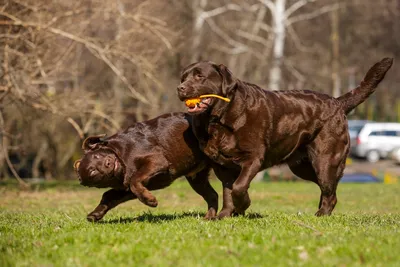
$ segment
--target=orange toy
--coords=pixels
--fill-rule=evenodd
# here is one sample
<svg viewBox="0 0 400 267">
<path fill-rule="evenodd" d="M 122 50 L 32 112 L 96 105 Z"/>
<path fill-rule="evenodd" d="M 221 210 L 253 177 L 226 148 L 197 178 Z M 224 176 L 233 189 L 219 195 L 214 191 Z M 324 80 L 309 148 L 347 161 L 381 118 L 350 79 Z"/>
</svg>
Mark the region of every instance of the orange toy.
<svg viewBox="0 0 400 267">
<path fill-rule="evenodd" d="M 193 107 L 199 103 L 200 103 L 202 98 L 204 98 L 213 97 L 218 98 L 227 102 L 230 102 L 230 99 L 217 95 L 211 94 L 207 94 L 209 95 L 202 95 L 198 98 L 194 98 L 186 100 L 185 103 L 187 107 Z"/>
</svg>

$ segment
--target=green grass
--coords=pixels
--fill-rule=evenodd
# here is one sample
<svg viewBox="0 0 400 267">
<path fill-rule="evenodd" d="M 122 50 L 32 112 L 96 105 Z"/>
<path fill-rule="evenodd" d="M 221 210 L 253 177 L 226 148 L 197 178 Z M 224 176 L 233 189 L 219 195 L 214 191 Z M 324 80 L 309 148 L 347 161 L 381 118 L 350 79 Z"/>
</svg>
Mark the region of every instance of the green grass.
<svg viewBox="0 0 400 267">
<path fill-rule="evenodd" d="M 130 201 L 109 212 L 100 223 L 88 223 L 84 217 L 97 205 L 104 190 L 84 188 L 68 182 L 60 186 L 54 183 L 36 187 L 32 192 L 20 191 L 11 185 L 1 185 L 0 190 L 0 266 L 140 266 L 247 266 L 360 266 L 395 266 L 400 264 L 400 185 L 372 184 L 340 184 L 338 191 L 338 203 L 333 216 L 320 218 L 313 217 L 319 198 L 319 188 L 312 183 L 253 183 L 250 192 L 253 201 L 247 216 L 232 218 L 220 221 L 205 221 L 201 219 L 207 206 L 189 187 L 185 181 L 178 181 L 168 188 L 154 193 L 159 201 L 159 207 L 151 209 L 136 201 Z M 216 190 L 221 191 L 219 184 L 214 182 Z"/>
</svg>

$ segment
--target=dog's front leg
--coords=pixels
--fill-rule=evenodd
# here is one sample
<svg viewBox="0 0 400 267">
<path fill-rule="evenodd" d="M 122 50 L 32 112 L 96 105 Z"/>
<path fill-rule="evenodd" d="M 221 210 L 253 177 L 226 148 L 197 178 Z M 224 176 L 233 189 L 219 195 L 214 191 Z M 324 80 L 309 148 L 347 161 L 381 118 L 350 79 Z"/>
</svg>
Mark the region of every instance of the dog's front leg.
<svg viewBox="0 0 400 267">
<path fill-rule="evenodd" d="M 95 222 L 98 221 L 103 218 L 106 213 L 111 209 L 122 203 L 132 199 L 135 199 L 136 197 L 131 191 L 119 190 L 114 189 L 110 189 L 104 193 L 100 202 L 98 206 L 91 212 L 87 215 L 87 220 L 91 222 Z"/>
<path fill-rule="evenodd" d="M 139 200 L 146 205 L 152 207 L 157 207 L 158 203 L 157 199 L 151 194 L 151 193 L 143 184 L 143 183 L 153 176 L 153 172 L 150 171 L 145 169 L 146 170 L 139 170 L 135 173 L 133 174 L 129 180 L 129 188 L 132 193 L 136 195 Z"/>
<path fill-rule="evenodd" d="M 234 182 L 237 178 L 239 174 L 239 169 L 228 169 L 220 165 L 214 164 L 213 166 L 214 172 L 219 180 L 222 182 L 223 192 L 223 205 L 222 210 L 218 213 L 218 218 L 221 219 L 232 216 L 232 214 L 237 213 L 233 204 L 232 195 L 232 186 Z M 248 199 L 249 204 L 250 203 L 250 199 Z"/>
<path fill-rule="evenodd" d="M 240 214 L 243 214 L 244 212 L 250 205 L 249 197 L 247 192 L 249 187 L 252 180 L 261 169 L 262 164 L 261 164 L 261 159 L 257 158 L 251 161 L 247 161 L 242 164 L 242 168 L 238 178 L 233 184 L 232 189 L 232 197 L 233 203 L 235 207 L 235 211 Z"/>
<path fill-rule="evenodd" d="M 125 174 L 124 185 L 130 189 L 137 197 L 142 203 L 151 207 L 156 207 L 158 204 L 157 200 L 151 193 L 144 185 L 156 174 L 168 169 L 168 162 L 162 157 L 157 154 L 152 154 L 136 159 L 135 165 L 135 169 L 131 168 L 128 168 Z"/>
</svg>

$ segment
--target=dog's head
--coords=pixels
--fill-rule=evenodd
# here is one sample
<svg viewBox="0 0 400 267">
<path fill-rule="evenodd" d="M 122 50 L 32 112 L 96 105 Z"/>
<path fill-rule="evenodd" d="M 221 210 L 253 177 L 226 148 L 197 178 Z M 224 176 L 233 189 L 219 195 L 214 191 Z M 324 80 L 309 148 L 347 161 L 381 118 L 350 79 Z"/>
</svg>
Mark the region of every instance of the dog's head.
<svg viewBox="0 0 400 267">
<path fill-rule="evenodd" d="M 78 175 L 81 185 L 101 188 L 110 187 L 114 187 L 120 183 L 124 170 L 124 166 L 116 154 L 111 148 L 107 147 L 107 141 L 103 140 L 104 135 L 100 136 L 96 136 L 88 137 L 83 143 L 82 147 L 85 153 L 82 158 L 74 163 L 74 168 Z"/>
<path fill-rule="evenodd" d="M 190 65 L 183 69 L 181 76 L 181 82 L 177 89 L 179 98 L 182 102 L 188 99 L 197 98 L 202 95 L 213 94 L 226 97 L 236 84 L 236 80 L 228 68 L 222 64 L 218 65 L 212 62 L 198 62 Z M 212 108 L 219 99 L 213 98 L 202 98 L 198 104 L 192 107 L 188 107 L 188 112 L 191 114 L 200 114 Z"/>
</svg>

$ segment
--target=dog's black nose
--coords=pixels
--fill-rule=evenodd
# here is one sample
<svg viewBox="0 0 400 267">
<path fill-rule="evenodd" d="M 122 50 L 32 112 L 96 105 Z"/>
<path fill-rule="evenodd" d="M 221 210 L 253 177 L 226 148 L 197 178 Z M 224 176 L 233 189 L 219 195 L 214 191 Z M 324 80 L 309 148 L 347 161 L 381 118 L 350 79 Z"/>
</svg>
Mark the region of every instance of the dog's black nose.
<svg viewBox="0 0 400 267">
<path fill-rule="evenodd" d="M 178 93 L 183 93 L 185 89 L 186 88 L 182 85 L 180 85 L 177 87 Z"/>
</svg>

